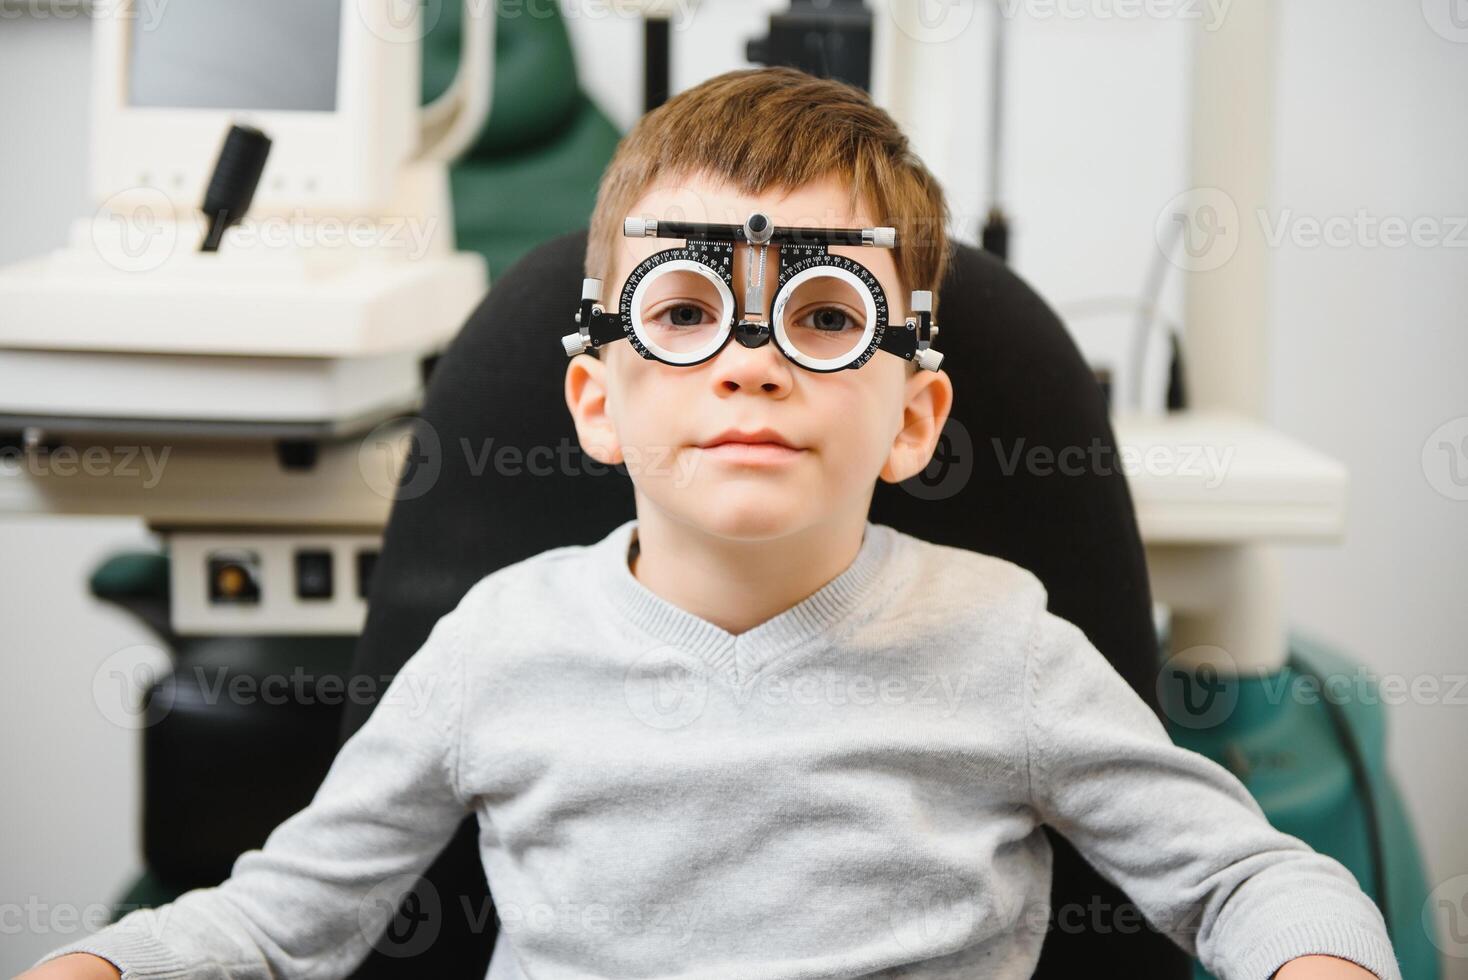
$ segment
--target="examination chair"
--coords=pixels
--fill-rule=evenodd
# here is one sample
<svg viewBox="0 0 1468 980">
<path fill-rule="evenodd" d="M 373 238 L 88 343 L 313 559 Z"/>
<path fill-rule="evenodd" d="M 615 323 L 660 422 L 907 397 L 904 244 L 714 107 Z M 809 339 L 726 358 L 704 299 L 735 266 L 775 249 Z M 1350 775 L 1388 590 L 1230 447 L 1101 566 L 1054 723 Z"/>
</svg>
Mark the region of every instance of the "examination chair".
<svg viewBox="0 0 1468 980">
<path fill-rule="evenodd" d="M 1115 446 L 1101 389 L 1056 316 L 1029 287 L 998 260 L 969 246 L 958 246 L 940 293 L 938 343 L 956 391 L 952 415 L 932 466 L 903 485 L 878 484 L 870 519 L 931 541 L 1001 556 L 1034 571 L 1048 588 L 1051 611 L 1077 624 L 1155 711 L 1158 656 L 1146 567 L 1127 485 L 1120 472 L 1042 477 L 1021 467 L 1004 472 L 1016 447 Z M 438 474 L 428 491 L 396 501 L 371 587 L 369 615 L 352 670 L 369 678 L 395 673 L 477 580 L 500 568 L 554 547 L 594 542 L 636 513 L 626 471 L 499 475 L 489 466 L 474 475 L 460 439 L 477 448 L 492 437 L 495 447 L 579 446 L 562 391 L 567 360 L 559 338 L 570 330 L 583 275 L 584 228 L 540 245 L 501 276 L 434 369 L 420 421 L 436 434 Z M 482 978 L 494 945 L 497 923 L 465 914 L 484 910 L 487 890 L 471 816 L 437 858 L 412 893 L 355 977 Z M 1173 980 L 1189 976 L 1190 959 L 1164 936 L 1142 925 L 1124 894 L 1100 877 L 1062 837 L 1046 827 L 1055 853 L 1052 908 L 1073 910 L 1047 937 L 1036 977 L 1065 978 L 1100 973 Z M 422 951 L 408 937 L 424 909 L 439 908 L 436 939 Z M 360 700 L 346 706 L 342 739 L 357 731 L 372 709 Z M 432 442 L 414 445 L 421 466 Z"/>
</svg>

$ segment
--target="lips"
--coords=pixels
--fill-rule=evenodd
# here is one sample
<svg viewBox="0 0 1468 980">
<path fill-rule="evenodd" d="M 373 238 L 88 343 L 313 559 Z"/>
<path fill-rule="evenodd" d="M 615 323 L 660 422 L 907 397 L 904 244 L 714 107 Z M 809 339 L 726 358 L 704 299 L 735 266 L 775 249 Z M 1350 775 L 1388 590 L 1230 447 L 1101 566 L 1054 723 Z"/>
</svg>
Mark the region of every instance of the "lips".
<svg viewBox="0 0 1468 980">
<path fill-rule="evenodd" d="M 791 450 L 803 449 L 774 429 L 764 428 L 754 431 L 731 429 L 719 434 L 700 444 L 698 448 L 707 449 L 722 445 L 737 444 L 756 446 L 762 445 L 780 447 Z"/>
</svg>

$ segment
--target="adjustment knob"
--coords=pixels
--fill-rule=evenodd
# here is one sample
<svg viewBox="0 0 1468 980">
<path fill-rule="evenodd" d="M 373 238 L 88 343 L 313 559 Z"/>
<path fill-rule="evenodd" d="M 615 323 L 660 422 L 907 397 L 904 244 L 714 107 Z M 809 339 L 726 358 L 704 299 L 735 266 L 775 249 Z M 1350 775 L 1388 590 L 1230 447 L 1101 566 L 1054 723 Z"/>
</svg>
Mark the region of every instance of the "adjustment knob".
<svg viewBox="0 0 1468 980">
<path fill-rule="evenodd" d="M 589 345 L 580 332 L 573 332 L 562 337 L 562 341 L 563 347 L 568 358 L 573 357 L 584 352 L 589 349 Z"/>
<path fill-rule="evenodd" d="M 915 356 L 915 360 L 919 368 L 923 370 L 936 371 L 940 368 L 944 355 L 930 347 L 918 351 Z"/>
<path fill-rule="evenodd" d="M 744 225 L 743 232 L 746 241 L 752 244 L 764 244 L 769 242 L 773 233 L 773 226 L 768 216 L 760 212 L 754 212 L 747 219 Z"/>
</svg>

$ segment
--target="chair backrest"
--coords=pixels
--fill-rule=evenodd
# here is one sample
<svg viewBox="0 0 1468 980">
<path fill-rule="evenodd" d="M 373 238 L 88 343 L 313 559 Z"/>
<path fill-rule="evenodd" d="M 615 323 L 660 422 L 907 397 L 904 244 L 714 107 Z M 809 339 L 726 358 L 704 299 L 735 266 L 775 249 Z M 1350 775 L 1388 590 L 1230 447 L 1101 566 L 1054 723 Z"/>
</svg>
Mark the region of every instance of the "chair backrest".
<svg viewBox="0 0 1468 980">
<path fill-rule="evenodd" d="M 1096 381 L 1053 312 L 1003 264 L 975 248 L 959 245 L 940 293 L 940 347 L 956 392 L 951 419 L 933 466 L 904 485 L 878 484 L 871 519 L 927 540 L 1001 556 L 1032 570 L 1049 589 L 1051 610 L 1078 625 L 1155 710 L 1156 642 L 1145 563 L 1125 478 L 1113 467 L 1035 466 L 1030 451 L 1080 447 L 1090 460 L 1115 447 L 1104 400 Z M 583 459 L 562 391 L 566 360 L 558 338 L 569 331 L 583 273 L 584 229 L 542 244 L 501 277 L 438 364 L 430 382 L 416 455 L 434 473 L 405 475 L 413 490 L 395 503 L 371 587 L 370 612 L 354 669 L 373 678 L 394 673 L 475 581 L 497 569 L 553 547 L 594 542 L 635 514 L 631 483 L 624 473 L 558 466 L 551 475 L 502 475 L 484 461 L 483 448 L 566 447 L 572 459 Z M 1067 977 L 1093 971 L 1098 964 L 1124 964 L 1131 975 L 1180 979 L 1190 970 L 1188 958 L 1159 932 L 1115 925 L 1127 898 L 1093 871 L 1059 835 L 1048 830 L 1055 853 L 1052 909 L 1072 909 L 1047 937 L 1037 977 Z M 493 945 L 493 928 L 476 934 L 447 909 L 482 908 L 485 885 L 471 819 L 426 874 L 446 915 L 436 944 L 420 957 L 390 961 L 376 953 L 358 976 L 481 976 Z M 349 705 L 343 735 L 356 731 L 371 707 Z"/>
</svg>

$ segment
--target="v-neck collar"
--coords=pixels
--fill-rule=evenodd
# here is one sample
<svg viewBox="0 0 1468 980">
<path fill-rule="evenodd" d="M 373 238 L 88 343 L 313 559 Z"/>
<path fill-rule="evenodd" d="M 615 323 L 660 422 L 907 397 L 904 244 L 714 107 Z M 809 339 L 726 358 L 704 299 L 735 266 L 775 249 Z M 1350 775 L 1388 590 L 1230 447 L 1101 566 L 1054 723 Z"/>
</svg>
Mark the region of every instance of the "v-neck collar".
<svg viewBox="0 0 1468 980">
<path fill-rule="evenodd" d="M 745 684 L 757 674 L 828 634 L 829 629 L 858 607 L 890 560 L 896 530 L 867 520 L 860 549 L 848 567 L 810 596 L 741 634 L 733 634 L 655 594 L 636 578 L 628 564 L 630 547 L 636 536 L 637 519 L 624 522 L 593 547 L 593 558 L 598 568 L 603 593 L 623 618 L 657 640 L 689 652 L 736 685 Z"/>
</svg>

